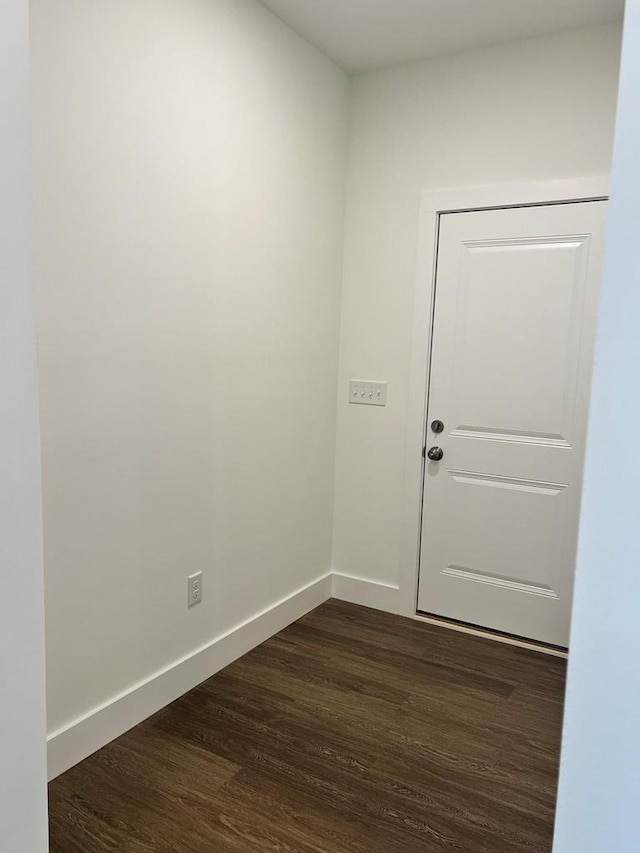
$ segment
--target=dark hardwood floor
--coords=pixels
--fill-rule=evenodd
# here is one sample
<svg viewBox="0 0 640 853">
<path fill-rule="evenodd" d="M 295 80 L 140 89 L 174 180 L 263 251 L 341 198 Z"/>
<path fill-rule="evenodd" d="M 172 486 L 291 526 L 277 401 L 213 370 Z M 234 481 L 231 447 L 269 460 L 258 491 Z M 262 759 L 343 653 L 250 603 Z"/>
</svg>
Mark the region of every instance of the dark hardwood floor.
<svg viewBox="0 0 640 853">
<path fill-rule="evenodd" d="M 563 660 L 344 603 L 330 601 L 50 784 L 51 853 L 211 853 L 238 852 L 321 853 L 548 853 L 551 849 L 565 675 Z"/>
</svg>

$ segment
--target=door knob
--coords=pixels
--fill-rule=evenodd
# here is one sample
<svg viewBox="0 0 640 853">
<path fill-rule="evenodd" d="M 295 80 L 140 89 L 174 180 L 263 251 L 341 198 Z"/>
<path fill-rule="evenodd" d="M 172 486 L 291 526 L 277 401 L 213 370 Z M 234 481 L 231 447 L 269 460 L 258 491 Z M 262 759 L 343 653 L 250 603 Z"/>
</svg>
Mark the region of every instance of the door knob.
<svg viewBox="0 0 640 853">
<path fill-rule="evenodd" d="M 427 453 L 429 460 L 434 461 L 440 461 L 444 456 L 444 452 L 440 447 L 434 446 L 429 449 Z"/>
</svg>

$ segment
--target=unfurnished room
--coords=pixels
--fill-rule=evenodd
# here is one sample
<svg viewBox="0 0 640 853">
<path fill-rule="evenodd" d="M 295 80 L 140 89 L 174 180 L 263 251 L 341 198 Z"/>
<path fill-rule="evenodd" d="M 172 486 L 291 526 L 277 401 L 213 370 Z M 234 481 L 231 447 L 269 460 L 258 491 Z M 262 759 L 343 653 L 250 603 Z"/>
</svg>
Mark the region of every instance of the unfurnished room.
<svg viewBox="0 0 640 853">
<path fill-rule="evenodd" d="M 639 630 L 640 372 L 640 168 L 640 0 L 331 0 L 4 0 L 0 9 L 0 378 L 2 382 L 0 472 L 0 851 L 19 853 L 639 853 Z"/>
</svg>

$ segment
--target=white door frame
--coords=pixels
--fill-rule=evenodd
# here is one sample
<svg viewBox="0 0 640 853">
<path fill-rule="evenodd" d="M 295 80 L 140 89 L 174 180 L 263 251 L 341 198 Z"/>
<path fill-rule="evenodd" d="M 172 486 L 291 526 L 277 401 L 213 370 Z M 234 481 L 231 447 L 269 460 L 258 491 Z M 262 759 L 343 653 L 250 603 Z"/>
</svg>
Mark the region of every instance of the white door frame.
<svg viewBox="0 0 640 853">
<path fill-rule="evenodd" d="M 400 566 L 398 612 L 405 616 L 416 617 L 417 605 L 424 463 L 422 453 L 426 438 L 427 399 L 435 286 L 435 268 L 440 216 L 444 213 L 511 207 L 606 200 L 609 192 L 609 178 L 601 176 L 543 182 L 521 183 L 424 191 L 421 196 L 417 265 L 406 422 L 403 498 L 403 528 Z"/>
</svg>

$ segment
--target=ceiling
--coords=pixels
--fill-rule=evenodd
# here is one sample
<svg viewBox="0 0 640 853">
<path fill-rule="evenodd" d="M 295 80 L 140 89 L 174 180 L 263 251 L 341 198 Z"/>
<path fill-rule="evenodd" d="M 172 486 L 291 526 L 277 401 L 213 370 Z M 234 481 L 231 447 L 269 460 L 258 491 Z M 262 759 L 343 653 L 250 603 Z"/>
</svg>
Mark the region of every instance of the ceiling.
<svg viewBox="0 0 640 853">
<path fill-rule="evenodd" d="M 315 45 L 347 71 L 355 73 L 449 53 L 613 21 L 623 17 L 624 0 L 260 0 L 263 4 L 310 42 Z"/>
</svg>

